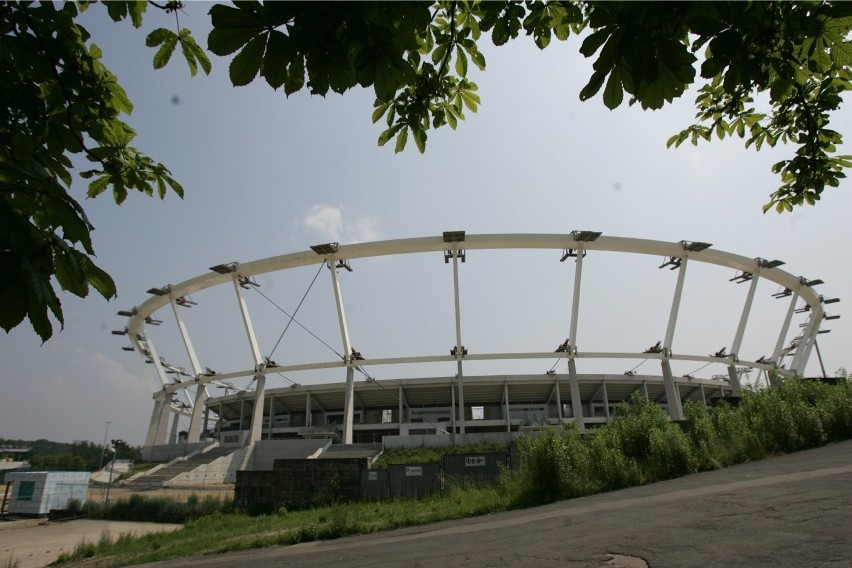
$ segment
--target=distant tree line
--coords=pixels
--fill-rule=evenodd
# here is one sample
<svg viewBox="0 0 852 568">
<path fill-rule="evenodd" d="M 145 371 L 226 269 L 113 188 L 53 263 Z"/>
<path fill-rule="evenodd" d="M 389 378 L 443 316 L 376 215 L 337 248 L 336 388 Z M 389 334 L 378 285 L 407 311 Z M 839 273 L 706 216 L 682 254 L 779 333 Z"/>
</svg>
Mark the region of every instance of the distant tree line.
<svg viewBox="0 0 852 568">
<path fill-rule="evenodd" d="M 104 448 L 102 445 L 86 441 L 76 441 L 72 443 L 55 442 L 44 439 L 32 441 L 4 439 L 0 437 L 0 446 L 5 445 L 22 448 L 30 448 L 30 452 L 24 455 L 33 470 L 48 471 L 95 471 L 99 469 Z M 141 459 L 141 449 L 130 445 L 122 439 L 113 439 L 110 444 L 116 449 L 116 459 L 127 459 L 137 461 Z M 108 452 L 104 457 L 104 464 L 112 457 Z"/>
</svg>

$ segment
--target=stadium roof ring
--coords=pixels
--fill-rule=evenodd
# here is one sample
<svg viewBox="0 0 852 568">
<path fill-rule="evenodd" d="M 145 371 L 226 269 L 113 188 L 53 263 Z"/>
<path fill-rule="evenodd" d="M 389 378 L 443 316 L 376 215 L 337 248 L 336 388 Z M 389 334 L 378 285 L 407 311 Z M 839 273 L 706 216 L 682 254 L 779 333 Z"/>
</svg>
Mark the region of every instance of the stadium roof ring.
<svg viewBox="0 0 852 568">
<path fill-rule="evenodd" d="M 682 240 L 675 242 L 605 236 L 595 231 L 575 231 L 565 234 L 467 234 L 463 231 L 448 231 L 439 236 L 391 240 L 344 245 L 336 243 L 316 244 L 307 250 L 243 263 L 233 262 L 217 265 L 202 274 L 178 284 L 150 288 L 151 297 L 133 309 L 118 312 L 127 318 L 126 327 L 112 333 L 129 337 L 128 351 L 135 351 L 145 362 L 154 386 L 154 409 L 145 446 L 168 443 L 170 421 L 175 431 L 178 417 L 189 418 L 188 442 L 197 442 L 206 428 L 206 413 L 238 395 L 252 400 L 247 426 L 240 417 L 241 442 L 250 443 L 262 437 L 264 412 L 271 425 L 272 411 L 264 406 L 267 375 L 279 375 L 291 383 L 290 390 L 339 390 L 342 401 L 340 439 L 352 444 L 357 403 L 362 413 L 366 411 L 355 386 L 356 372 L 383 390 L 393 382 L 401 413 L 395 420 L 402 423 L 403 389 L 406 384 L 451 384 L 452 430 L 464 434 L 466 417 L 464 389 L 502 377 L 503 382 L 555 380 L 557 400 L 560 376 L 570 384 L 572 405 L 582 400 L 577 381 L 614 382 L 656 384 L 664 391 L 669 413 L 675 419 L 683 419 L 679 383 L 712 384 L 713 379 L 728 385 L 720 391 L 738 396 L 743 373 L 755 369 L 765 377 L 802 375 L 824 321 L 839 317 L 826 314 L 825 305 L 840 300 L 821 296 L 813 287 L 823 283 L 783 271 L 781 261 L 747 257 L 714 249 L 709 243 Z M 452 283 L 434 313 L 446 313 L 446 347 L 414 342 L 415 354 L 366 357 L 354 348 L 346 315 L 352 298 L 344 302 L 340 269 L 351 272 L 357 260 L 359 271 L 365 262 L 383 257 L 401 259 L 422 253 L 439 253 L 444 260 L 428 266 L 452 265 Z M 487 288 L 470 291 L 462 264 L 477 251 L 532 255 L 532 251 L 543 251 L 554 265 L 563 262 L 561 282 L 546 291 L 558 299 L 541 321 L 548 320 L 561 334 L 545 349 L 468 350 L 476 341 L 462 323 L 489 319 L 475 310 L 495 310 L 495 304 L 481 299 L 522 293 L 515 289 L 501 290 L 502 276 L 489 275 L 484 281 Z M 323 266 L 328 266 L 332 293 L 325 298 L 328 312 L 336 312 L 333 328 L 340 351 L 325 343 L 335 357 L 289 362 L 264 354 L 260 346 L 275 339 L 265 329 L 260 338 L 245 297 L 259 286 L 258 278 L 316 265 L 315 282 Z M 634 284 L 626 277 L 637 258 L 663 257 L 659 272 L 677 272 L 672 285 L 658 286 L 638 303 L 654 304 L 663 324 L 648 332 L 649 325 L 629 323 L 643 333 L 654 333 L 642 347 L 624 350 L 584 349 L 580 340 L 595 318 L 579 317 L 607 307 L 611 297 L 598 298 L 608 287 L 594 283 L 589 287 L 584 267 L 597 262 L 599 252 L 628 267 L 615 266 L 603 282 L 625 290 Z M 744 295 L 725 292 L 725 306 L 713 305 L 708 314 L 724 309 L 733 312 L 738 323 L 713 342 L 726 347 L 700 350 L 678 335 L 678 350 L 674 348 L 682 301 L 688 289 L 687 265 L 733 269 L 734 277 L 719 280 L 727 287 L 743 284 Z M 247 363 L 218 372 L 199 357 L 195 340 L 205 334 L 190 336 L 185 309 L 199 305 L 191 295 L 210 289 L 232 289 Z M 780 325 L 772 330 L 772 344 L 764 354 L 747 358 L 741 355 L 749 318 L 752 313 L 759 281 L 778 286 L 772 297 L 783 301 L 776 304 Z M 489 375 L 479 379 L 464 370 L 472 365 L 515 362 L 546 363 L 556 360 L 551 369 L 533 380 L 531 373 Z M 449 363 L 455 372 L 427 380 L 376 380 L 365 369 L 441 366 L 446 370 Z M 155 345 L 153 328 L 163 323 L 156 312 L 170 308 L 174 319 L 171 346 Z M 288 377 L 306 373 L 331 373 L 340 368 L 339 385 L 304 386 Z M 723 374 L 700 380 L 688 372 L 675 378 L 671 365 L 712 365 L 723 370 Z M 629 371 L 609 369 L 598 375 L 578 375 L 576 367 L 594 361 L 617 368 L 632 360 L 642 362 Z M 557 411 L 560 420 L 570 417 L 582 426 L 590 411 L 587 406 Z M 159 355 L 157 349 L 177 349 L 189 364 L 182 367 Z M 659 362 L 660 375 L 639 375 L 635 369 L 647 361 Z M 210 399 L 208 389 L 213 384 L 243 392 Z M 499 267 L 511 287 L 511 273 L 524 271 L 521 263 Z M 393 286 L 396 273 L 385 262 L 382 284 Z M 424 302 L 422 290 L 408 289 L 411 304 Z M 293 321 L 318 338 L 295 317 L 297 310 L 287 314 L 285 332 Z M 511 427 L 508 389 L 503 395 L 505 421 Z M 248 387 L 232 387 L 232 382 L 247 379 L 254 390 L 247 396 Z M 802 333 L 788 341 L 795 320 Z M 505 333 L 511 338 L 537 325 Z M 567 373 L 556 373 L 557 363 L 567 365 Z M 608 330 L 628 326 L 616 321 Z M 704 277 L 697 279 L 701 286 L 710 285 Z M 301 429 L 310 427 L 310 415 Z M 402 326 L 417 324 L 409 318 Z M 400 328 L 387 331 L 393 336 Z"/>
</svg>

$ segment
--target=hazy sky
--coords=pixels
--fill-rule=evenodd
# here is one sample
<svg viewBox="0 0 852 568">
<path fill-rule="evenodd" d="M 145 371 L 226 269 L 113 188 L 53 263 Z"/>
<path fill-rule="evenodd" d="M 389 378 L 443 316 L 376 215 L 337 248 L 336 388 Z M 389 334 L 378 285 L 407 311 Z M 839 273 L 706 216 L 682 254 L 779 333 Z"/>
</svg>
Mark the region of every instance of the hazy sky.
<svg viewBox="0 0 852 568">
<path fill-rule="evenodd" d="M 134 194 L 119 208 L 106 196 L 84 201 L 85 183 L 73 187 L 96 228 L 93 237 L 99 262 L 118 282 L 118 299 L 108 303 L 94 294 L 83 300 L 64 294 L 65 329 L 43 346 L 27 322 L 0 339 L 0 438 L 102 441 L 107 420 L 111 435 L 141 445 L 150 416 L 152 383 L 137 355 L 120 351 L 127 339 L 109 334 L 126 323 L 115 312 L 143 303 L 147 288 L 181 282 L 223 262 L 248 261 L 306 249 L 313 244 L 334 241 L 345 243 L 435 235 L 450 229 L 478 233 L 566 233 L 576 229 L 598 230 L 612 236 L 711 242 L 717 248 L 750 257 L 785 260 L 788 272 L 826 280 L 820 292 L 850 300 L 850 184 L 827 191 L 819 204 L 782 215 L 760 211 L 779 181 L 770 171 L 771 164 L 792 154 L 792 147 L 754 153 L 737 140 L 666 150 L 665 140 L 690 123 L 694 113 L 691 95 L 656 113 L 626 107 L 610 112 L 599 99 L 580 104 L 578 94 L 590 73 L 574 39 L 540 51 L 526 38 L 500 48 L 484 45 L 488 70 L 474 75 L 484 104 L 456 130 L 431 131 L 425 156 L 413 146 L 400 156 L 375 144 L 381 128 L 371 123 L 372 91 L 317 97 L 276 93 L 261 80 L 240 89 L 229 85 L 226 60 L 213 57 L 213 74 L 192 79 L 179 55 L 165 70 L 153 71 L 143 35 L 155 27 L 173 25 L 172 18 L 150 13 L 143 33 L 105 19 L 101 6 L 94 6 L 85 21 L 136 108 L 128 121 L 138 132 L 137 147 L 168 166 L 187 191 L 183 201 L 172 194 L 163 201 Z M 550 350 L 567 337 L 574 267 L 553 251 L 473 252 L 461 269 L 463 344 L 477 352 Z M 340 274 L 354 346 L 370 357 L 446 353 L 453 345 L 452 270 L 435 254 L 352 262 L 356 272 Z M 676 273 L 656 269 L 663 259 L 591 252 L 585 261 L 579 349 L 640 351 L 663 337 Z M 690 265 L 674 351 L 708 354 L 732 342 L 748 286 L 729 283 L 734 271 Z M 203 365 L 226 371 L 244 367 L 248 352 L 230 288 L 198 293 L 196 306 L 184 314 Z M 741 358 L 770 354 L 788 301 L 771 299 L 775 286 L 761 282 Z M 328 272 L 323 270 L 296 318 L 338 351 L 340 342 Z M 268 298 L 292 313 L 314 277 L 317 266 L 258 278 Z M 294 325 L 273 353 L 278 363 L 333 359 L 335 354 Z M 271 352 L 287 319 L 261 295 L 249 291 L 247 298 L 264 354 Z M 828 373 L 851 365 L 849 319 L 839 319 L 818 339 Z M 168 311 L 160 312 L 165 325 L 149 329 L 157 348 L 170 362 L 190 368 Z M 551 362 L 466 365 L 467 373 L 546 372 Z M 180 20 L 206 45 L 208 4 L 190 3 Z M 623 372 L 640 361 L 578 364 L 579 372 Z M 341 381 L 342 370 L 331 373 L 289 377 L 300 382 Z M 452 375 L 455 366 L 440 365 L 415 375 Z M 405 369 L 370 368 L 377 378 L 394 378 Z M 848 109 L 834 119 L 839 130 L 852 123 Z M 286 379 L 271 375 L 267 386 L 285 386 Z M 819 371 L 815 352 L 807 369 L 810 375 Z M 701 365 L 680 365 L 675 373 L 690 372 Z M 843 303 L 830 306 L 829 313 L 844 313 Z M 639 371 L 659 374 L 650 362 Z"/>
</svg>

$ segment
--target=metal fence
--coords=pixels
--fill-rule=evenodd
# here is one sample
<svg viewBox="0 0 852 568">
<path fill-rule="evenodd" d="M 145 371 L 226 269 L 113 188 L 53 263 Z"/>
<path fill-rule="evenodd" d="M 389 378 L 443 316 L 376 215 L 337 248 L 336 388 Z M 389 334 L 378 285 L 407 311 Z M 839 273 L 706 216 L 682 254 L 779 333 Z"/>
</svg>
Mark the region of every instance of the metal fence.
<svg viewBox="0 0 852 568">
<path fill-rule="evenodd" d="M 434 463 L 421 463 L 419 464 L 389 464 L 388 471 L 389 497 L 422 498 L 440 492 L 443 488 L 442 464 Z"/>
<path fill-rule="evenodd" d="M 473 485 L 494 484 L 498 482 L 501 472 L 509 466 L 510 458 L 508 453 L 502 452 L 493 453 L 461 454 L 444 454 L 443 463 L 389 464 L 387 470 L 362 470 L 361 479 L 361 490 L 362 500 L 381 500 L 391 498 L 421 498 L 436 494 L 453 485 Z"/>
<path fill-rule="evenodd" d="M 503 451 L 498 453 L 464 454 L 445 454 L 443 462 L 444 475 L 447 483 L 452 483 L 460 485 L 475 485 L 494 484 L 498 482 L 501 472 L 509 466 L 509 455 Z"/>
</svg>

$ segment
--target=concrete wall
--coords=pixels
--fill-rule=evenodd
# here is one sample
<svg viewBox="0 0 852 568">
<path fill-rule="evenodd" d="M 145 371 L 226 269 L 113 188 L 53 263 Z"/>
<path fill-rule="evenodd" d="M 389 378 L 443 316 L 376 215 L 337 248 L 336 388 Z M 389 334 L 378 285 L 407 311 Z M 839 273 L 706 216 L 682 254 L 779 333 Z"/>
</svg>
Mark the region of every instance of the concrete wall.
<svg viewBox="0 0 852 568">
<path fill-rule="evenodd" d="M 341 458 L 335 459 L 275 460 L 273 471 L 238 471 L 235 489 L 235 503 L 238 508 L 253 511 L 274 511 L 283 505 L 289 507 L 297 507 L 319 502 L 359 500 L 361 491 L 361 470 L 368 468 L 367 458 Z"/>
<path fill-rule="evenodd" d="M 51 509 L 66 509 L 70 500 L 75 499 L 82 505 L 86 500 L 90 472 L 11 472 L 6 474 L 6 482 L 12 483 L 11 501 L 8 506 L 8 513 L 13 514 L 36 515 L 47 515 Z M 32 492 L 21 492 L 23 485 L 32 483 Z"/>
<path fill-rule="evenodd" d="M 206 441 L 202 442 L 189 444 L 172 444 L 142 447 L 142 459 L 145 461 L 160 462 L 169 462 L 179 457 L 183 457 L 205 448 L 211 445 L 212 441 Z"/>
<path fill-rule="evenodd" d="M 303 440 L 262 440 L 255 443 L 248 469 L 254 471 L 268 471 L 274 469 L 274 462 L 278 459 L 307 459 L 315 457 L 331 445 L 331 440 L 319 439 L 313 440 L 305 439 Z"/>
<path fill-rule="evenodd" d="M 495 432 L 487 433 L 436 435 L 384 436 L 383 441 L 385 450 L 398 449 L 431 448 L 474 445 L 483 443 L 492 444 L 505 444 L 513 441 L 518 434 L 514 432 Z"/>
</svg>

